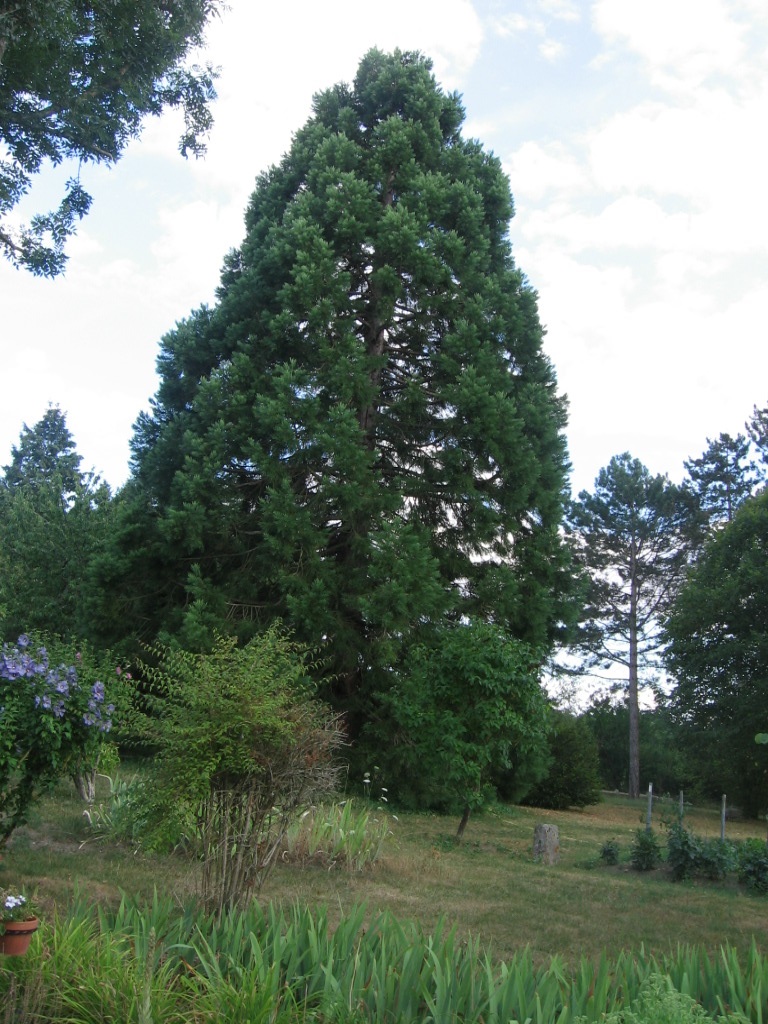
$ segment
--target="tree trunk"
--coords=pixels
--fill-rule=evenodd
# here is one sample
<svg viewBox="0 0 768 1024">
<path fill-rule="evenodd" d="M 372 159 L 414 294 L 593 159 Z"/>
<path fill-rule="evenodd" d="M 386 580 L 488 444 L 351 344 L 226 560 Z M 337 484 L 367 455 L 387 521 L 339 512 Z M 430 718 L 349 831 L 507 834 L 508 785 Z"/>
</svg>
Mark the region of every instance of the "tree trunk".
<svg viewBox="0 0 768 1024">
<path fill-rule="evenodd" d="M 629 625 L 629 671 L 628 694 L 629 728 L 629 798 L 638 799 L 640 795 L 639 727 L 638 661 L 637 614 L 638 594 L 635 567 L 636 554 L 633 540 L 631 556 L 630 602 Z"/>
<path fill-rule="evenodd" d="M 462 837 L 471 813 L 471 807 L 467 804 L 464 809 L 462 817 L 459 824 L 456 836 L 457 841 L 461 840 Z"/>
<path fill-rule="evenodd" d="M 96 768 L 85 771 L 79 771 L 73 774 L 72 778 L 80 799 L 84 802 L 90 805 L 95 802 L 96 788 Z"/>
</svg>

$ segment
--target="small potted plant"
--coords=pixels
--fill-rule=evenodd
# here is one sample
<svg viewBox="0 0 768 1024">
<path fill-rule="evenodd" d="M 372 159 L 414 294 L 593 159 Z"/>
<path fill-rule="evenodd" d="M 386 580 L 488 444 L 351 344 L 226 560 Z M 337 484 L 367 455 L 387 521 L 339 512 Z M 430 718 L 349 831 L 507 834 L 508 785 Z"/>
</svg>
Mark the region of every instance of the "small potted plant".
<svg viewBox="0 0 768 1024">
<path fill-rule="evenodd" d="M 7 956 L 25 954 L 28 948 L 33 934 L 39 926 L 35 908 L 31 900 L 19 890 L 0 888 L 0 953 Z"/>
</svg>

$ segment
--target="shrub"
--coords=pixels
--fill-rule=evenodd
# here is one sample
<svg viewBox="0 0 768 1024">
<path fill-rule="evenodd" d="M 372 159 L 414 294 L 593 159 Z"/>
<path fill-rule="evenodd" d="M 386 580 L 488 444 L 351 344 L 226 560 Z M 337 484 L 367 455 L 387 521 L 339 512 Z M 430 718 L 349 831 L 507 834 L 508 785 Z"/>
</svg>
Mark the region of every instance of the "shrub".
<svg viewBox="0 0 768 1024">
<path fill-rule="evenodd" d="M 722 881 L 737 865 L 737 853 L 735 845 L 729 841 L 718 838 L 702 840 L 697 868 L 705 878 L 715 881 Z"/>
<path fill-rule="evenodd" d="M 512 757 L 536 760 L 545 749 L 551 711 L 541 681 L 541 653 L 506 633 L 500 626 L 478 620 L 423 629 L 422 642 L 409 648 L 407 664 L 393 674 L 390 687 L 380 695 L 381 713 L 364 731 L 365 743 L 376 751 L 376 757 L 402 806 L 462 812 L 458 835 L 462 835 L 471 811 L 484 807 L 495 797 L 495 773 L 512 768 Z"/>
<path fill-rule="evenodd" d="M 614 839 L 609 839 L 604 842 L 600 853 L 600 858 L 606 865 L 613 866 L 617 865 L 619 861 L 620 851 L 618 840 Z"/>
<path fill-rule="evenodd" d="M 217 914 L 247 905 L 273 866 L 289 823 L 312 801 L 335 790 L 339 772 L 334 757 L 343 740 L 340 720 L 315 698 L 308 672 L 308 653 L 276 625 L 240 649 L 233 638 L 219 637 L 211 654 L 196 654 L 169 648 L 155 648 L 156 666 L 142 666 L 150 688 L 144 710 L 137 709 L 136 724 L 156 749 L 150 786 L 155 810 L 166 806 L 170 815 L 194 815 L 196 839 L 203 863 L 202 902 L 207 911 Z"/>
<path fill-rule="evenodd" d="M 699 866 L 702 849 L 702 841 L 688 830 L 680 823 L 669 825 L 667 841 L 667 863 L 673 881 L 681 881 L 692 877 L 696 872 Z"/>
<path fill-rule="evenodd" d="M 552 716 L 552 730 L 549 737 L 551 761 L 547 775 L 537 783 L 523 800 L 524 804 L 551 809 L 581 808 L 601 801 L 597 743 L 585 719 L 577 718 L 562 712 L 554 712 Z"/>
<path fill-rule="evenodd" d="M 660 864 L 662 857 L 658 840 L 654 832 L 641 828 L 636 831 L 630 853 L 630 862 L 633 868 L 639 871 L 649 871 L 654 869 Z"/>
<path fill-rule="evenodd" d="M 653 973 L 643 984 L 639 994 L 630 1007 L 615 1010 L 601 1018 L 604 1024 L 705 1024 L 714 1020 L 699 1003 L 689 995 L 676 990 L 668 976 Z M 716 1020 L 725 1024 L 730 1021 L 734 1024 L 747 1024 L 746 1018 L 736 1015 L 726 1018 L 718 1016 Z M 574 1020 L 574 1024 L 586 1024 L 590 1018 L 580 1016 Z"/>
<path fill-rule="evenodd" d="M 737 858 L 737 868 L 739 881 L 753 891 L 764 895 L 768 894 L 768 843 L 755 838 L 745 840 L 738 849 Z"/>
<path fill-rule="evenodd" d="M 17 827 L 25 822 L 29 811 L 43 793 L 59 779 L 92 767 L 96 764 L 106 734 L 111 728 L 114 708 L 103 681 L 89 673 L 74 649 L 71 661 L 58 661 L 52 644 L 51 654 L 42 641 L 34 642 L 23 634 L 14 645 L 4 644 L 0 653 L 0 850 Z M 68 653 L 68 648 L 59 644 L 61 654 Z"/>
</svg>

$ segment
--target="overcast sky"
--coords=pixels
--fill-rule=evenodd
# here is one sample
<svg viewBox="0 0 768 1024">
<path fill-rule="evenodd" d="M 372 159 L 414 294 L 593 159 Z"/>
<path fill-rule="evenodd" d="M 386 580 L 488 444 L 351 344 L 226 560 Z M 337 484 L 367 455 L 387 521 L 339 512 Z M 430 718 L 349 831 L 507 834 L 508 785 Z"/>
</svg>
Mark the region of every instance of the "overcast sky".
<svg viewBox="0 0 768 1024">
<path fill-rule="evenodd" d="M 546 348 L 570 403 L 569 443 L 575 491 L 591 487 L 598 471 L 615 454 L 628 450 L 654 471 L 681 479 L 684 459 L 701 455 L 708 437 L 741 431 L 754 406 L 768 405 L 768 4 L 761 0 L 394 0 L 382 6 L 351 0 L 302 0 L 268 5 L 249 0 L 228 0 L 229 10 L 209 29 L 206 58 L 222 68 L 207 158 L 185 161 L 177 154 L 178 125 L 171 116 L 148 122 L 141 138 L 112 169 L 85 168 L 82 181 L 95 200 L 69 250 L 71 258 L 64 278 L 45 282 L 0 263 L 0 466 L 6 464 L 24 423 L 33 426 L 52 402 L 63 410 L 83 461 L 116 488 L 127 479 L 131 426 L 156 389 L 155 362 L 161 336 L 198 305 L 212 300 L 224 254 L 242 241 L 243 212 L 257 174 L 279 159 L 309 114 L 312 93 L 351 77 L 369 47 L 418 49 L 432 57 L 439 82 L 464 94 L 466 131 L 499 156 L 509 174 L 517 212 L 510 228 L 515 259 L 539 294 Z M 54 205 L 60 180 L 50 174 L 37 181 L 27 211 Z"/>
</svg>

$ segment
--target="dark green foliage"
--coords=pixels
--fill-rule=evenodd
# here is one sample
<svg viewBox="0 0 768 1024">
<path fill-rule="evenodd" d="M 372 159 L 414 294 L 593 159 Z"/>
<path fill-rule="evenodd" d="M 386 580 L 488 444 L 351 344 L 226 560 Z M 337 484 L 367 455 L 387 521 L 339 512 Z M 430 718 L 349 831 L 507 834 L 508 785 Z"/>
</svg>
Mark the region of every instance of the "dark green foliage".
<svg viewBox="0 0 768 1024">
<path fill-rule="evenodd" d="M 551 730 L 549 735 L 550 765 L 547 775 L 536 784 L 522 802 L 534 806 L 554 809 L 581 808 L 601 801 L 597 744 L 586 721 L 561 712 L 553 712 Z"/>
<path fill-rule="evenodd" d="M 714 881 L 721 881 L 737 866 L 737 847 L 727 839 L 723 840 L 719 838 L 710 837 L 703 840 L 699 857 L 698 870 L 705 878 Z"/>
<path fill-rule="evenodd" d="M 711 881 L 721 881 L 737 867 L 737 846 L 728 840 L 712 837 L 705 838 L 695 835 L 678 822 L 668 826 L 666 861 L 673 881 L 681 881 L 697 877 L 701 877 Z"/>
<path fill-rule="evenodd" d="M 14 640 L 24 631 L 39 630 L 54 634 L 91 636 L 86 604 L 91 561 L 102 548 L 110 529 L 110 491 L 98 478 L 79 469 L 81 460 L 63 414 L 53 406 L 32 429 L 25 425 L 18 446 L 12 449 L 12 459 L 0 481 L 0 632 L 5 639 Z"/>
<path fill-rule="evenodd" d="M 441 809 L 460 812 L 481 807 L 494 796 L 493 780 L 496 769 L 510 769 L 513 752 L 521 762 L 536 758 L 545 749 L 550 710 L 540 680 L 540 665 L 530 647 L 509 637 L 500 627 L 474 621 L 436 629 L 410 650 L 407 661 L 387 691 L 379 696 L 380 712 L 364 736 L 382 768 L 390 791 L 403 806 Z"/>
<path fill-rule="evenodd" d="M 278 615 L 311 647 L 327 644 L 331 693 L 356 735 L 372 711 L 373 694 L 389 688 L 392 668 L 403 663 L 419 627 L 472 615 L 499 622 L 515 637 L 537 645 L 550 642 L 567 612 L 561 597 L 569 575 L 558 531 L 566 482 L 565 407 L 542 343 L 535 296 L 512 260 L 507 229 L 513 202 L 499 161 L 461 134 L 462 103 L 437 88 L 428 59 L 409 53 L 372 51 L 362 60 L 355 82 L 322 92 L 281 164 L 260 175 L 246 215 L 247 235 L 241 248 L 227 257 L 215 308 L 199 310 L 163 339 L 159 361 L 160 385 L 150 413 L 139 417 L 133 442 L 135 481 L 101 579 L 106 592 L 127 581 L 122 627 L 138 631 L 148 623 L 202 650 L 219 627 L 247 639 Z"/>
<path fill-rule="evenodd" d="M 630 863 L 635 870 L 642 871 L 650 871 L 658 867 L 662 859 L 662 854 L 657 835 L 652 831 L 641 828 L 636 831 L 630 851 Z"/>
<path fill-rule="evenodd" d="M 661 706 L 640 711 L 639 726 L 641 777 L 641 788 L 652 782 L 656 793 L 675 793 L 682 789 L 693 796 L 699 776 L 696 768 L 690 765 L 687 753 L 681 749 L 679 725 L 673 721 L 668 710 Z M 598 751 L 600 781 L 603 789 L 627 792 L 628 774 L 627 743 L 629 712 L 625 703 L 616 703 L 609 697 L 595 699 L 582 715 L 595 739 Z"/>
<path fill-rule="evenodd" d="M 768 748 L 755 744 L 753 736 L 765 726 L 768 701 L 768 563 L 768 491 L 746 501 L 729 524 L 711 537 L 673 608 L 666 627 L 670 645 L 666 662 L 677 683 L 669 705 L 690 750 L 699 757 L 714 796 L 723 792 L 749 816 L 764 812 L 768 807 Z"/>
<path fill-rule="evenodd" d="M 28 0 L 0 5 L 0 141 L 4 150 L 0 164 L 0 249 L 16 266 L 23 266 L 37 274 L 54 276 L 65 266 L 64 244 L 91 205 L 91 198 L 80 183 L 79 174 L 68 181 L 62 201 L 56 210 L 34 216 L 29 226 L 16 231 L 10 222 L 13 209 L 30 188 L 31 179 L 47 163 L 57 165 L 68 159 L 82 163 L 116 163 L 130 140 L 138 136 L 143 118 L 172 106 L 184 111 L 185 129 L 179 144 L 182 153 L 202 151 L 201 139 L 211 126 L 209 104 L 213 97 L 212 69 L 186 68 L 185 57 L 201 42 L 204 24 L 219 7 L 218 0 L 174 0 L 170 3 L 153 0 Z"/>
<path fill-rule="evenodd" d="M 681 583 L 692 547 L 698 535 L 698 520 L 690 494 L 661 475 L 653 476 L 639 461 L 626 453 L 614 457 L 598 476 L 593 493 L 582 492 L 569 513 L 570 534 L 576 560 L 589 580 L 587 599 L 575 643 L 583 658 L 584 671 L 617 667 L 626 690 L 628 711 L 628 793 L 633 798 L 640 793 L 639 690 L 642 681 L 652 683 L 662 647 L 661 618 Z"/>
<path fill-rule="evenodd" d="M 739 881 L 753 891 L 763 895 L 768 895 L 768 843 L 757 839 L 747 839 L 739 846 L 737 866 Z"/>
<path fill-rule="evenodd" d="M 667 843 L 667 865 L 674 881 L 680 881 L 691 878 L 699 869 L 703 843 L 701 839 L 693 834 L 681 824 L 673 824 L 668 828 Z"/>
<path fill-rule="evenodd" d="M 740 433 L 733 437 L 723 432 L 713 441 L 707 438 L 707 448 L 700 458 L 686 461 L 685 466 L 689 476 L 686 484 L 695 496 L 697 503 L 712 527 L 731 521 L 736 511 L 752 493 L 760 479 L 750 458 L 750 443 L 748 438 Z"/>
<path fill-rule="evenodd" d="M 747 433 L 760 458 L 764 474 L 768 469 L 768 405 L 760 410 L 755 405 L 752 415 L 746 424 Z"/>
<path fill-rule="evenodd" d="M 614 839 L 609 839 L 604 842 L 601 848 L 600 855 L 601 860 L 608 866 L 615 866 L 619 863 L 620 853 L 620 846 L 618 840 Z"/>
</svg>

